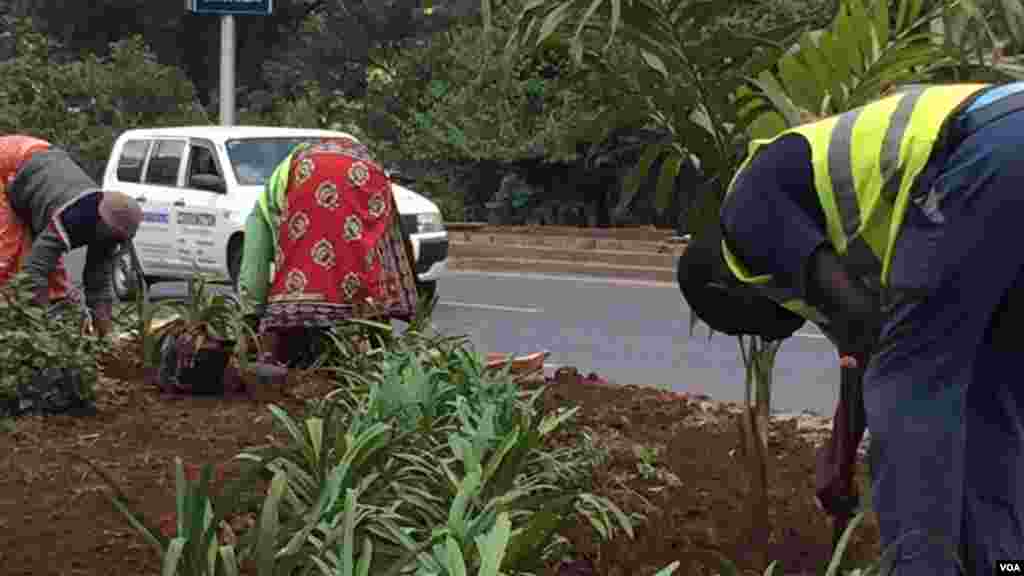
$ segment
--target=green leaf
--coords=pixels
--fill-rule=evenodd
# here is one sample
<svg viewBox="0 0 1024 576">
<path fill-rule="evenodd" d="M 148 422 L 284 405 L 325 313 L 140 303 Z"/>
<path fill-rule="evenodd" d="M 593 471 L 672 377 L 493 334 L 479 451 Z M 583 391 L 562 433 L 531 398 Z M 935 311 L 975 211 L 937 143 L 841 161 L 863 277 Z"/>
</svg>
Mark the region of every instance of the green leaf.
<svg viewBox="0 0 1024 576">
<path fill-rule="evenodd" d="M 374 552 L 373 541 L 368 537 L 364 537 L 359 562 L 356 568 L 356 576 L 369 576 Z"/>
<path fill-rule="evenodd" d="M 861 37 L 866 31 L 855 28 L 849 6 L 844 2 L 840 7 L 833 29 L 837 52 L 832 57 L 845 58 L 853 74 L 858 75 L 863 73 L 865 66 L 865 58 L 861 51 Z"/>
<path fill-rule="evenodd" d="M 308 457 L 315 470 L 319 469 L 321 464 L 320 459 L 324 445 L 323 440 L 324 422 L 323 418 L 312 417 L 306 419 L 305 424 L 310 446 L 310 453 Z"/>
<path fill-rule="evenodd" d="M 341 557 L 340 559 L 341 565 L 340 576 L 354 576 L 355 566 L 356 561 L 354 557 L 355 551 L 355 534 L 357 510 L 357 496 L 356 491 L 349 488 L 346 492 L 344 507 L 342 533 Z"/>
<path fill-rule="evenodd" d="M 287 485 L 287 476 L 283 471 L 278 471 L 273 475 L 263 506 L 257 528 L 258 532 L 256 554 L 258 576 L 272 576 L 274 572 L 274 559 L 276 552 L 276 542 L 279 529 L 279 505 Z"/>
<path fill-rule="evenodd" d="M 854 531 L 864 519 L 864 512 L 860 512 L 853 518 L 847 526 L 836 545 L 835 550 L 826 571 L 826 576 L 837 576 L 843 558 L 847 547 Z"/>
<path fill-rule="evenodd" d="M 873 28 L 872 24 L 873 20 L 869 16 L 861 0 L 843 0 L 845 5 L 849 11 L 849 22 L 852 30 L 855 34 L 858 49 L 861 55 L 860 70 L 865 70 L 874 58 L 873 42 L 872 38 Z"/>
<path fill-rule="evenodd" d="M 669 73 L 663 60 L 656 54 L 645 50 L 641 50 L 642 57 L 648 66 L 660 73 L 663 77 L 667 78 L 669 77 Z"/>
<path fill-rule="evenodd" d="M 811 75 L 810 71 L 800 62 L 796 56 L 791 54 L 784 57 L 778 62 L 779 74 L 786 93 L 798 106 L 808 110 L 814 110 L 818 108 L 821 102 L 818 98 L 818 92 L 814 81 L 809 79 Z"/>
<path fill-rule="evenodd" d="M 659 570 L 654 576 L 673 576 L 680 566 L 681 562 L 679 561 L 675 561 L 667 566 Z"/>
<path fill-rule="evenodd" d="M 610 33 L 604 48 L 607 50 L 611 45 L 621 25 L 622 13 L 621 0 L 610 0 L 611 8 L 611 18 L 609 23 Z"/>
<path fill-rule="evenodd" d="M 890 21 L 889 0 L 873 0 L 874 25 L 874 29 L 883 48 L 890 42 Z"/>
<path fill-rule="evenodd" d="M 508 545 L 511 534 L 511 522 L 507 512 L 502 512 L 498 516 L 494 526 L 486 535 L 477 537 L 476 542 L 481 558 L 479 576 L 498 576 Z"/>
<path fill-rule="evenodd" d="M 567 0 L 550 12 L 544 20 L 537 35 L 535 42 L 535 46 L 539 46 L 547 40 L 567 19 L 569 10 L 573 5 L 572 0 Z"/>
<path fill-rule="evenodd" d="M 912 27 L 916 22 L 920 14 L 923 7 L 923 0 L 901 0 L 898 12 L 896 31 L 902 32 Z"/>
<path fill-rule="evenodd" d="M 450 576 L 466 576 L 467 570 L 463 555 L 456 540 L 449 535 L 446 539 L 446 556 L 447 562 L 445 567 Z"/>
<path fill-rule="evenodd" d="M 1003 9 L 1004 17 L 1007 27 L 1012 35 L 1015 42 L 1019 45 L 1024 44 L 1024 4 L 1019 0 L 1002 0 L 1001 4 Z"/>
<path fill-rule="evenodd" d="M 590 5 L 580 18 L 573 36 L 572 41 L 573 45 L 580 45 L 580 39 L 582 31 L 589 22 L 594 14 L 605 0 L 592 0 Z"/>
<path fill-rule="evenodd" d="M 460 540 L 464 538 L 468 528 L 466 520 L 466 513 L 471 501 L 479 491 L 481 478 L 478 472 L 469 472 L 458 484 L 457 492 L 449 510 L 448 523 L 449 528 L 453 531 Z"/>
<path fill-rule="evenodd" d="M 549 503 L 542 509 L 532 514 L 527 521 L 512 537 L 506 553 L 504 568 L 511 571 L 513 567 L 528 569 L 527 564 L 531 562 L 539 566 L 542 562 L 542 550 L 569 516 L 574 496 L 564 496 Z"/>
<path fill-rule="evenodd" d="M 180 457 L 175 457 L 175 464 L 176 492 L 176 523 L 177 535 L 182 536 L 186 535 L 186 521 L 188 517 L 188 511 L 187 507 L 188 501 L 189 485 L 185 477 L 183 463 Z"/>
<path fill-rule="evenodd" d="M 657 186 L 655 208 L 659 215 L 670 207 L 675 190 L 675 184 L 681 168 L 683 156 L 677 151 L 667 156 L 662 165 L 658 180 Z"/>
<path fill-rule="evenodd" d="M 113 492 L 113 494 L 106 494 L 107 498 L 116 509 L 122 513 L 131 525 L 159 554 L 163 554 L 169 539 L 163 536 L 158 528 L 150 524 L 143 514 L 132 511 L 128 498 L 114 481 L 108 473 L 92 462 L 77 454 L 71 454 L 72 458 L 82 463 L 96 473 Z"/>
<path fill-rule="evenodd" d="M 615 210 L 615 214 L 622 214 L 632 202 L 640 188 L 642 183 L 648 178 L 651 166 L 656 159 L 661 155 L 665 148 L 665 145 L 661 143 L 655 143 L 647 145 L 638 163 L 623 181 L 623 193 L 619 203 Z"/>
<path fill-rule="evenodd" d="M 822 97 L 827 93 L 837 90 L 839 83 L 839 79 L 833 72 L 829 57 L 824 54 L 816 42 L 808 32 L 801 37 L 800 48 L 797 57 L 810 73 L 818 88 L 817 93 Z M 820 111 L 816 109 L 812 109 L 816 113 Z"/>
<path fill-rule="evenodd" d="M 162 565 L 162 576 L 177 576 L 180 562 L 181 562 L 187 540 L 181 536 L 173 538 L 169 543 L 167 550 L 164 555 Z"/>
<path fill-rule="evenodd" d="M 522 435 L 518 426 L 508 434 L 496 450 L 489 456 L 483 475 L 482 482 L 486 486 L 499 470 L 502 470 L 502 464 L 506 461 L 505 458 L 512 449 L 519 443 Z M 512 470 L 507 473 L 517 474 L 518 470 Z"/>
</svg>

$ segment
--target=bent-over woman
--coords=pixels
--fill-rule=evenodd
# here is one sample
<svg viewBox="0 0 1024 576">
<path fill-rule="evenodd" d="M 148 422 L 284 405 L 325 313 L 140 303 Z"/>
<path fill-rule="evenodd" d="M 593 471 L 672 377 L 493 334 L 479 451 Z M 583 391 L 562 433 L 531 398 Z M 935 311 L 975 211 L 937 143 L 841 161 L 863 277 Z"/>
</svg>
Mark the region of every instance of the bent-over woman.
<svg viewBox="0 0 1024 576">
<path fill-rule="evenodd" d="M 261 314 L 260 329 L 272 360 L 289 365 L 295 358 L 289 345 L 306 341 L 311 331 L 329 328 L 340 321 L 355 318 L 384 318 L 411 319 L 416 309 L 417 295 L 408 247 L 400 230 L 389 177 L 363 144 L 349 138 L 336 138 L 298 146 L 273 172 L 247 221 L 239 282 L 240 295 Z"/>
</svg>

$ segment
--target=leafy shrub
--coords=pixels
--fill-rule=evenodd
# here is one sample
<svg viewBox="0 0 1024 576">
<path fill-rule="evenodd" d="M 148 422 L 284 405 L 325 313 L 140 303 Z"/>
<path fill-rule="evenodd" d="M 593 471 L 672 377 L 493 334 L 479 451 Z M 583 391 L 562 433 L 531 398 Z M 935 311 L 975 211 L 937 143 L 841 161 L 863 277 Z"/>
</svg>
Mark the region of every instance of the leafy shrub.
<svg viewBox="0 0 1024 576">
<path fill-rule="evenodd" d="M 248 449 L 237 457 L 247 465 L 246 477 L 217 498 L 201 496 L 208 470 L 194 487 L 179 477 L 177 539 L 159 535 L 148 520 L 135 514 L 127 497 L 117 491 L 110 497 L 148 541 L 161 551 L 166 566 L 180 567 L 166 574 L 216 574 L 216 559 L 254 563 L 260 573 L 382 574 L 415 573 L 424 574 L 526 574 L 565 553 L 565 540 L 557 537 L 562 526 L 590 521 L 604 537 L 612 538 L 621 530 L 632 536 L 633 520 L 609 501 L 587 492 L 595 456 L 586 446 L 551 449 L 544 440 L 573 417 L 575 411 L 543 414 L 538 408 L 539 391 L 524 392 L 505 374 L 485 371 L 481 359 L 459 340 L 430 338 L 417 332 L 400 336 L 378 332 L 375 347 L 366 355 L 373 363 L 360 372 L 345 368 L 346 385 L 312 403 L 305 414 L 297 417 L 272 404 L 270 411 L 284 438 L 270 445 Z M 245 532 L 229 550 L 213 536 L 221 519 L 244 512 L 258 512 L 261 524 Z M 235 495 L 259 484 L 255 474 L 272 485 L 265 503 L 257 510 L 247 509 Z M 346 346 L 349 341 L 342 332 L 337 339 Z"/>
<path fill-rule="evenodd" d="M 287 444 L 246 451 L 239 457 L 265 466 L 268 474 L 286 472 L 289 486 L 282 508 L 283 525 L 292 527 L 287 550 L 334 569 L 349 562 L 366 561 L 374 570 L 400 566 L 411 552 L 431 550 L 416 557 L 420 570 L 437 574 L 470 572 L 498 563 L 505 573 L 523 573 L 564 552 L 556 535 L 563 522 L 591 521 L 610 537 L 621 529 L 632 535 L 632 520 L 608 500 L 586 493 L 589 454 L 581 448 L 547 449 L 542 441 L 575 413 L 541 414 L 535 405 L 541 391 L 525 393 L 505 374 L 486 374 L 479 358 L 458 341 L 420 348 L 408 340 L 399 340 L 380 354 L 377 371 L 367 374 L 360 393 L 343 387 L 322 399 L 304 419 L 296 419 L 277 407 L 270 408 L 278 425 L 286 432 Z M 355 515 L 354 539 L 373 555 L 356 558 L 354 548 L 332 549 L 330 532 Z M 510 524 L 510 536 L 503 537 L 505 520 Z"/>
<path fill-rule="evenodd" d="M 28 133 L 70 150 L 93 177 L 99 178 L 118 133 L 127 128 L 208 123 L 205 112 L 195 104 L 194 87 L 181 70 L 158 63 L 140 37 L 135 36 L 112 44 L 109 56 L 102 58 L 92 54 L 64 62 L 54 59 L 55 48 L 45 36 L 36 32 L 30 20 L 19 20 L 15 22 L 16 57 L 0 62 L 0 74 L 5 80 L 0 86 L 0 133 Z"/>
<path fill-rule="evenodd" d="M 105 339 L 82 333 L 83 316 L 79 307 L 72 305 L 50 311 L 32 304 L 33 295 L 27 276 L 23 273 L 16 276 L 0 290 L 0 366 L 5 367 L 0 374 L 0 405 L 18 400 L 19 387 L 26 385 L 45 369 L 60 368 L 76 371 L 80 376 L 75 394 L 78 399 L 88 402 L 94 401 L 99 371 L 97 357 L 110 352 L 111 344 Z"/>
</svg>

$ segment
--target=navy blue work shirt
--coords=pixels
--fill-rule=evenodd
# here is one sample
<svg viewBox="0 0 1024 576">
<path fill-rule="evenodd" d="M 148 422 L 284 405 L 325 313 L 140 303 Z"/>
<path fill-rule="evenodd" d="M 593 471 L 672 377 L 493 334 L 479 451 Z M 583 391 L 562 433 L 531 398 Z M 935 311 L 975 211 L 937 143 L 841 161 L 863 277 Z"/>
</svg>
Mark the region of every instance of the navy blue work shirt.
<svg viewBox="0 0 1024 576">
<path fill-rule="evenodd" d="M 779 285 L 797 290 L 800 295 L 805 296 L 806 266 L 813 252 L 826 241 L 826 220 L 815 189 L 810 145 L 802 135 L 789 134 L 761 148 L 736 179 L 721 209 L 723 236 L 730 250 L 754 275 L 771 274 Z"/>
</svg>

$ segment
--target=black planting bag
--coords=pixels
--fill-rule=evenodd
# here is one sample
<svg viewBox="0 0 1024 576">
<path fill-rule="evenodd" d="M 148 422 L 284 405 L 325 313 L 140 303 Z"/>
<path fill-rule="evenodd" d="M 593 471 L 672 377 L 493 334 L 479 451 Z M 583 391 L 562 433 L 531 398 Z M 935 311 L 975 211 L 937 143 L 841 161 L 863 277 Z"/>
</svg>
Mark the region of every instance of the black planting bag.
<svg viewBox="0 0 1024 576">
<path fill-rule="evenodd" d="M 804 318 L 784 308 L 759 292 L 756 288 L 742 283 L 731 274 L 723 258 L 721 247 L 722 232 L 718 224 L 707 227 L 705 232 L 693 238 L 682 256 L 678 259 L 677 278 L 680 289 L 686 301 L 697 317 L 715 331 L 731 335 L 758 335 L 770 341 L 779 340 L 789 337 L 806 323 Z"/>
<path fill-rule="evenodd" d="M 26 414 L 36 414 L 45 415 L 58 414 L 89 415 L 95 413 L 95 405 L 91 399 L 83 397 L 81 392 L 84 388 L 81 374 L 78 370 L 63 368 L 47 368 L 37 373 L 30 381 L 18 384 L 17 399 L 11 400 L 6 408 L 7 415 L 14 416 Z"/>
</svg>

